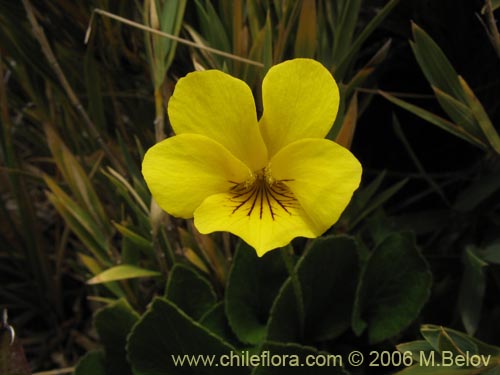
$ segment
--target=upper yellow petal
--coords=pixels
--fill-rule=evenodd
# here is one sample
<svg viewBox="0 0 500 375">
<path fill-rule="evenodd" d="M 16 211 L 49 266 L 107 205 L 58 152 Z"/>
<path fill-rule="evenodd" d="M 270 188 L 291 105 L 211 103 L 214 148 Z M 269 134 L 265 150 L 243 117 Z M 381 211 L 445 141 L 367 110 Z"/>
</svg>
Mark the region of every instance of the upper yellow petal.
<svg viewBox="0 0 500 375">
<path fill-rule="evenodd" d="M 290 144 L 277 153 L 271 161 L 271 171 L 274 178 L 278 180 L 284 180 L 314 224 L 315 231 L 320 235 L 335 223 L 350 201 L 354 191 L 358 188 L 361 179 L 362 171 L 361 164 L 350 151 L 334 142 L 324 139 L 303 139 Z"/>
<path fill-rule="evenodd" d="M 286 211 L 281 208 L 277 202 L 268 202 L 269 196 L 257 192 L 245 201 L 238 200 L 232 192 L 209 196 L 194 212 L 194 224 L 200 232 L 206 234 L 218 231 L 226 231 L 234 234 L 241 238 L 256 250 L 257 255 L 261 256 L 270 250 L 287 245 L 294 238 L 299 236 L 311 238 L 318 236 L 313 229 L 313 225 L 299 204 L 286 206 Z"/>
<path fill-rule="evenodd" d="M 253 170 L 263 168 L 267 162 L 267 151 L 258 127 L 255 105 L 251 90 L 245 82 L 217 70 L 208 70 L 190 73 L 178 81 L 168 105 L 169 119 L 176 134 L 190 133 L 195 134 L 201 134 L 211 138 L 224 146 L 235 156 L 245 163 Z"/>
<path fill-rule="evenodd" d="M 237 182 L 244 181 L 249 178 L 250 171 L 247 166 L 230 153 L 224 146 L 205 136 L 193 134 L 181 134 L 167 139 L 155 145 L 148 150 L 143 160 L 142 171 L 147 184 L 154 198 L 160 207 L 172 215 L 184 218 L 192 218 L 194 211 L 208 196 L 226 191 Z"/>
<path fill-rule="evenodd" d="M 263 115 L 260 121 L 261 132 L 268 149 L 269 157 L 271 157 L 284 147 L 290 143 L 303 138 L 324 138 L 328 133 L 335 119 L 339 104 L 339 90 L 333 77 L 327 69 L 317 61 L 309 59 L 293 59 L 271 67 L 264 79 L 262 87 Z"/>
</svg>

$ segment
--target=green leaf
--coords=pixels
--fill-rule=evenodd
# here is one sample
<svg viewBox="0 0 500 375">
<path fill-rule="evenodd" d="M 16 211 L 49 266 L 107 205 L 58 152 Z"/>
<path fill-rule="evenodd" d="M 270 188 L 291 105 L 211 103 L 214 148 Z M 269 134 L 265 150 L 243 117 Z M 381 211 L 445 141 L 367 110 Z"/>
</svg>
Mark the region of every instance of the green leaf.
<svg viewBox="0 0 500 375">
<path fill-rule="evenodd" d="M 174 1 L 170 1 L 162 2 L 162 6 L 160 22 L 162 31 L 178 36 L 182 26 L 187 0 L 180 0 Z M 164 58 L 165 70 L 168 70 L 175 56 L 177 42 L 175 41 L 164 38 L 164 55 L 160 57 Z"/>
<path fill-rule="evenodd" d="M 290 277 L 283 286 L 272 307 L 267 340 L 285 342 L 320 341 L 336 338 L 349 328 L 358 272 L 358 261 L 357 246 L 353 239 L 345 236 L 329 236 L 316 239 L 307 250 L 296 266 L 296 272 L 300 284 L 303 306 L 298 306 L 295 292 Z M 301 322 L 299 311 L 300 307 L 304 313 L 304 322 Z"/>
<path fill-rule="evenodd" d="M 68 185 L 76 199 L 78 207 L 85 207 L 85 213 L 92 218 L 92 225 L 98 229 L 95 234 L 97 238 L 97 232 L 103 232 L 102 236 L 110 235 L 109 230 L 108 219 L 103 206 L 95 189 L 88 176 L 75 156 L 66 145 L 53 127 L 47 124 L 44 128 L 47 142 L 55 162 L 65 181 Z"/>
<path fill-rule="evenodd" d="M 492 368 L 487 371 L 486 371 L 481 375 L 500 375 L 500 366 L 497 366 Z"/>
<path fill-rule="evenodd" d="M 343 79 L 348 68 L 351 64 L 353 58 L 366 40 L 373 32 L 383 21 L 390 13 L 394 7 L 398 4 L 399 0 L 389 0 L 384 6 L 370 22 L 366 26 L 362 31 L 356 38 L 349 46 L 349 51 L 343 56 L 341 61 L 338 64 L 333 70 L 335 78 L 340 81 Z"/>
<path fill-rule="evenodd" d="M 138 193 L 136 189 L 132 186 L 125 176 L 124 176 L 110 167 L 105 170 L 100 170 L 110 181 L 117 189 L 119 194 L 125 199 L 127 203 L 134 211 L 138 217 L 149 214 L 149 209 L 146 204 Z"/>
<path fill-rule="evenodd" d="M 355 203 L 357 207 L 355 207 L 355 212 L 351 214 L 352 218 L 349 224 L 350 229 L 354 227 L 364 219 L 396 194 L 408 182 L 407 178 L 391 186 L 373 197 L 376 188 L 377 190 L 386 172 L 383 172 L 380 179 L 377 179 L 368 186 L 366 190 L 361 191 L 355 199 Z"/>
<path fill-rule="evenodd" d="M 486 201 L 493 196 L 496 192 L 500 191 L 500 179 L 497 171 L 493 171 L 493 173 L 484 175 L 481 176 L 460 192 L 453 206 L 454 209 L 461 212 L 469 212 L 477 208 Z"/>
<path fill-rule="evenodd" d="M 431 112 L 397 98 L 383 91 L 379 91 L 380 95 L 381 95 L 394 104 L 412 113 L 426 121 L 435 125 L 459 138 L 463 139 L 471 144 L 484 150 L 488 147 L 480 140 L 474 137 L 462 128 L 451 122 Z"/>
<path fill-rule="evenodd" d="M 500 8 L 500 0 L 491 0 L 492 7 L 492 11 L 494 11 Z M 481 10 L 481 14 L 485 14 L 487 10 L 487 6 L 485 5 L 484 5 Z"/>
<path fill-rule="evenodd" d="M 332 57 L 333 61 L 337 61 L 344 57 L 351 47 L 352 49 L 354 31 L 358 23 L 360 10 L 362 1 L 360 0 L 353 0 L 349 1 L 337 1 L 335 5 L 337 9 L 336 10 L 333 34 L 333 44 Z"/>
<path fill-rule="evenodd" d="M 335 142 L 344 147 L 350 150 L 354 135 L 357 124 L 359 114 L 358 111 L 358 102 L 357 93 L 354 93 L 346 110 L 340 127 L 338 132 L 335 137 Z"/>
<path fill-rule="evenodd" d="M 331 375 L 342 374 L 347 374 L 342 365 L 342 359 L 338 356 L 334 356 L 328 353 L 318 351 L 315 347 L 303 346 L 293 343 L 288 343 L 266 342 L 262 347 L 260 356 L 264 365 L 256 367 L 251 375 L 306 375 L 327 374 Z M 278 357 L 282 363 L 280 366 L 272 365 L 271 356 L 274 356 L 273 360 Z M 312 360 L 317 361 L 315 366 L 307 366 L 307 362 Z"/>
<path fill-rule="evenodd" d="M 439 350 L 439 345 L 440 337 L 445 334 L 454 344 L 457 347 L 463 352 L 469 351 L 473 354 L 491 354 L 492 356 L 496 356 L 500 354 L 500 348 L 487 344 L 464 333 L 448 328 L 440 326 L 427 324 L 429 325 L 423 325 L 420 330 L 422 335 L 425 339 L 430 344 L 437 350 Z"/>
<path fill-rule="evenodd" d="M 367 205 L 372 199 L 380 187 L 382 182 L 386 175 L 386 171 L 384 170 L 375 177 L 370 183 L 370 184 L 364 187 L 359 191 L 355 193 L 358 204 L 361 208 Z"/>
<path fill-rule="evenodd" d="M 125 226 L 115 222 L 113 222 L 114 227 L 126 238 L 130 240 L 132 244 L 149 255 L 153 255 L 152 251 L 153 246 L 151 241 L 145 238 L 131 229 Z"/>
<path fill-rule="evenodd" d="M 396 373 L 395 375 L 472 375 L 474 374 L 471 369 L 452 367 L 423 366 L 412 366 L 405 369 Z M 438 361 L 435 362 L 438 363 Z"/>
<path fill-rule="evenodd" d="M 473 136 L 479 139 L 483 139 L 484 138 L 476 120 L 470 108 L 458 100 L 436 87 L 432 85 L 432 88 L 438 101 L 443 109 L 456 124 L 460 126 Z"/>
<path fill-rule="evenodd" d="M 51 177 L 44 175 L 44 181 L 52 192 L 46 192 L 47 197 L 57 210 L 64 218 L 66 222 L 71 229 L 100 262 L 105 265 L 110 264 L 109 240 L 108 236 L 104 233 L 91 216 L 87 209 L 84 208 L 63 191 Z"/>
<path fill-rule="evenodd" d="M 402 344 L 397 347 L 400 352 L 411 351 L 413 357 L 417 364 L 398 372 L 397 375 L 472 375 L 481 374 L 496 375 L 500 368 L 497 361 L 499 358 L 500 348 L 486 344 L 463 333 L 454 330 L 439 326 L 431 325 L 423 325 L 420 332 L 426 341 L 416 341 Z M 458 367 L 450 365 L 449 360 L 445 363 L 440 354 L 444 351 L 448 351 L 447 357 L 448 359 L 451 352 L 454 359 L 456 355 L 482 355 L 483 359 L 488 361 L 488 367 Z M 425 354 L 425 358 L 421 356 L 421 353 Z M 421 361 L 429 361 L 427 364 Z"/>
<path fill-rule="evenodd" d="M 294 48 L 294 56 L 297 57 L 313 58 L 315 54 L 317 38 L 316 4 L 315 0 L 305 0 L 302 2 Z"/>
<path fill-rule="evenodd" d="M 421 353 L 425 353 L 426 355 L 431 352 L 435 350 L 427 341 L 423 340 L 418 340 L 410 342 L 403 343 L 396 346 L 397 350 L 402 353 L 411 352 L 414 361 L 419 361 L 421 357 Z"/>
<path fill-rule="evenodd" d="M 500 241 L 497 241 L 492 243 L 484 248 L 485 249 L 478 250 L 478 255 L 485 261 L 489 263 L 499 264 L 500 266 Z"/>
<path fill-rule="evenodd" d="M 102 272 L 103 268 L 95 258 L 87 255 L 83 253 L 78 253 L 78 257 L 80 261 L 87 269 L 91 274 L 95 275 Z M 113 293 L 116 297 L 120 298 L 125 297 L 125 292 L 123 291 L 119 282 L 111 282 L 104 284 L 104 287 Z"/>
<path fill-rule="evenodd" d="M 195 0 L 196 9 L 201 30 L 201 34 L 205 37 L 211 47 L 218 49 L 222 51 L 231 52 L 231 44 L 230 39 L 222 21 L 213 4 L 209 1 Z M 213 56 L 220 64 L 223 60 L 218 56 Z"/>
<path fill-rule="evenodd" d="M 144 21 L 147 25 L 173 35 L 178 36 L 180 32 L 184 15 L 186 4 L 186 0 L 180 0 L 162 1 L 153 0 L 144 3 L 145 7 L 144 9 L 145 19 Z M 168 38 L 150 34 L 146 34 L 146 49 L 151 66 L 154 86 L 156 88 L 160 87 L 164 81 L 165 75 L 171 64 L 175 55 L 177 42 Z"/>
<path fill-rule="evenodd" d="M 266 18 L 266 22 L 264 28 L 263 50 L 262 55 L 262 61 L 264 65 L 262 72 L 263 75 L 267 73 L 267 72 L 271 67 L 273 63 L 273 54 L 274 50 L 273 43 L 273 31 L 271 17 L 268 11 Z"/>
<path fill-rule="evenodd" d="M 428 174 L 425 168 L 419 159 L 406 135 L 405 135 L 403 130 L 397 117 L 393 113 L 393 129 L 405 148 L 408 155 L 410 157 L 421 176 L 426 180 L 432 190 L 438 195 L 439 195 L 443 202 L 448 206 L 450 205 L 449 201 L 442 189 L 440 185 Z M 414 197 L 409 199 L 416 199 Z"/>
<path fill-rule="evenodd" d="M 439 352 L 442 353 L 446 352 L 453 353 L 453 356 L 463 354 L 466 352 L 470 352 L 477 351 L 477 346 L 471 347 L 466 347 L 465 352 L 461 349 L 455 341 L 450 337 L 446 331 L 442 330 L 441 331 L 437 339 L 437 344 Z"/>
<path fill-rule="evenodd" d="M 461 87 L 462 87 L 466 97 L 466 101 L 468 104 L 481 129 L 483 132 L 486 139 L 490 145 L 497 154 L 500 154 L 500 137 L 495 128 L 484 108 L 481 103 L 477 98 L 472 90 L 467 83 L 463 78 L 459 76 L 459 80 Z"/>
<path fill-rule="evenodd" d="M 367 63 L 354 74 L 345 87 L 344 94 L 346 97 L 350 97 L 353 92 L 358 88 L 362 87 L 366 80 L 375 72 L 377 68 L 386 58 L 390 49 L 392 43 L 392 39 L 388 39 L 376 52 Z"/>
<path fill-rule="evenodd" d="M 363 271 L 357 292 L 352 322 L 355 333 L 359 335 L 367 328 L 370 343 L 376 343 L 392 337 L 408 326 L 418 315 L 421 309 L 429 297 L 431 284 L 431 275 L 426 262 L 416 247 L 413 236 L 408 233 L 395 233 L 390 235 L 375 248 Z"/>
<path fill-rule="evenodd" d="M 105 354 L 101 351 L 91 351 L 82 357 L 75 368 L 74 375 L 109 375 L 106 371 L 105 360 Z"/>
<path fill-rule="evenodd" d="M 100 273 L 87 281 L 87 284 L 95 284 L 106 283 L 112 281 L 122 280 L 134 278 L 149 277 L 161 276 L 161 272 L 150 270 L 127 264 L 122 265 L 114 266 Z"/>
<path fill-rule="evenodd" d="M 98 311 L 95 316 L 94 321 L 95 326 L 101 341 L 104 347 L 106 375 L 118 375 L 129 374 L 131 370 L 126 358 L 126 339 L 134 324 L 139 320 L 139 316 L 123 298 L 107 306 Z"/>
<path fill-rule="evenodd" d="M 473 252 L 471 247 L 467 247 L 465 251 L 463 262 L 464 262 L 464 271 L 460 288 L 459 303 L 460 314 L 467 333 L 473 335 L 477 330 L 481 316 L 481 312 L 486 286 L 484 267 L 488 264 L 482 260 Z"/>
<path fill-rule="evenodd" d="M 5 375 L 32 375 L 24 353 L 23 347 L 17 339 L 11 342 L 12 338 L 10 329 L 2 326 L 0 322 L 0 374 Z"/>
<path fill-rule="evenodd" d="M 412 30 L 414 38 L 414 42 L 410 42 L 417 61 L 430 84 L 436 87 L 465 104 L 467 101 L 466 96 L 459 82 L 457 73 L 441 49 L 427 33 L 416 24 L 412 22 Z"/>
<path fill-rule="evenodd" d="M 217 298 L 214 290 L 209 282 L 194 270 L 185 265 L 178 263 L 172 269 L 167 282 L 165 297 L 174 303 L 188 315 L 195 320 L 199 320 L 204 314 L 214 306 Z"/>
<path fill-rule="evenodd" d="M 383 242 L 386 238 L 394 232 L 394 225 L 393 218 L 388 216 L 386 212 L 382 208 L 374 212 L 365 222 L 364 226 L 369 234 L 371 242 L 374 247 L 378 245 Z M 361 258 L 364 265 L 369 259 L 372 253 L 370 249 L 365 244 L 364 251 Z M 398 229 L 399 227 L 399 221 L 398 223 Z"/>
<path fill-rule="evenodd" d="M 85 54 L 84 61 L 84 73 L 85 83 L 88 101 L 89 114 L 99 129 L 104 130 L 107 128 L 105 112 L 104 109 L 105 107 L 102 93 L 104 91 L 102 86 L 103 80 L 100 75 L 98 63 L 95 58 L 96 53 L 94 49 L 94 44 L 90 43 Z"/>
<path fill-rule="evenodd" d="M 225 307 L 223 301 L 216 304 L 200 318 L 199 323 L 205 327 L 211 332 L 215 334 L 220 337 L 227 342 L 235 346 L 240 346 L 241 344 L 238 339 L 235 335 L 230 326 L 225 312 Z"/>
<path fill-rule="evenodd" d="M 225 299 L 226 312 L 230 325 L 237 336 L 243 343 L 256 344 L 262 342 L 266 335 L 266 327 L 272 303 L 281 286 L 288 276 L 280 251 L 267 252 L 261 259 L 257 256 L 255 250 L 242 241 L 237 248 L 229 276 Z"/>
<path fill-rule="evenodd" d="M 230 355 L 234 348 L 188 316 L 171 302 L 160 297 L 154 300 L 150 308 L 135 326 L 129 338 L 127 348 L 134 375 L 208 375 L 231 374 L 238 375 L 249 374 L 249 369 L 245 367 L 222 367 L 216 366 L 221 355 Z M 186 358 L 200 362 L 197 366 L 193 363 L 189 365 Z M 203 361 L 214 361 L 211 367 L 208 362 L 203 366 Z M 173 362 L 185 360 L 183 365 Z"/>
</svg>

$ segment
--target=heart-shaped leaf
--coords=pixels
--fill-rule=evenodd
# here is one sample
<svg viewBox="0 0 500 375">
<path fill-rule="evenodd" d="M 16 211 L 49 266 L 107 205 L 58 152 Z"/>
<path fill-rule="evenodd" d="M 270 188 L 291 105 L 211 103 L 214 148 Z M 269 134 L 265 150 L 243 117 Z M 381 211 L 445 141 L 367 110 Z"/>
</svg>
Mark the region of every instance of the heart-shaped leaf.
<svg viewBox="0 0 500 375">
<path fill-rule="evenodd" d="M 426 262 L 416 247 L 413 236 L 409 233 L 393 233 L 385 238 L 376 248 L 373 252 L 364 268 L 358 287 L 352 322 L 355 333 L 359 335 L 367 328 L 369 341 L 375 343 L 391 337 L 398 333 L 409 325 L 418 315 L 421 309 L 429 297 L 431 284 L 431 275 Z"/>
<path fill-rule="evenodd" d="M 248 375 L 250 371 L 247 367 L 229 367 L 219 366 L 222 355 L 230 355 L 236 349 L 190 317 L 170 301 L 164 298 L 158 297 L 153 302 L 150 308 L 134 328 L 130 336 L 127 348 L 134 375 L 217 375 L 221 374 Z"/>
<path fill-rule="evenodd" d="M 82 357 L 75 368 L 74 375 L 107 375 L 106 368 L 105 357 L 104 352 L 100 351 L 93 351 L 88 353 L 83 357 Z"/>
<path fill-rule="evenodd" d="M 276 299 L 272 309 L 268 332 L 268 340 L 284 342 L 322 341 L 337 337 L 341 334 L 350 326 L 350 322 L 358 275 L 358 257 L 356 245 L 353 239 L 345 236 L 331 236 L 315 240 L 297 264 L 295 269 L 301 291 L 296 290 L 291 279 L 287 280 Z M 304 312 L 301 318 L 300 308 Z M 298 299 L 297 292 L 302 296 Z"/>
<path fill-rule="evenodd" d="M 123 298 L 103 308 L 97 312 L 94 318 L 94 323 L 99 336 L 104 347 L 106 375 L 120 375 L 127 374 L 131 372 L 129 364 L 126 358 L 126 339 L 134 324 L 139 320 L 139 316 Z M 97 363 L 97 357 L 92 359 L 92 363 Z M 98 366 L 97 364 L 92 366 Z"/>
<path fill-rule="evenodd" d="M 230 325 L 240 341 L 250 344 L 257 344 L 263 341 L 266 335 L 266 326 L 273 301 L 288 274 L 279 250 L 266 253 L 262 258 L 257 257 L 255 250 L 243 242 L 241 242 L 236 252 L 229 278 L 226 293 L 226 311 Z"/>
<path fill-rule="evenodd" d="M 210 283 L 193 269 L 181 264 L 176 264 L 172 269 L 168 280 L 165 295 L 168 299 L 174 303 L 193 319 L 198 320 L 209 310 L 213 307 L 216 302 L 216 295 Z"/>
</svg>

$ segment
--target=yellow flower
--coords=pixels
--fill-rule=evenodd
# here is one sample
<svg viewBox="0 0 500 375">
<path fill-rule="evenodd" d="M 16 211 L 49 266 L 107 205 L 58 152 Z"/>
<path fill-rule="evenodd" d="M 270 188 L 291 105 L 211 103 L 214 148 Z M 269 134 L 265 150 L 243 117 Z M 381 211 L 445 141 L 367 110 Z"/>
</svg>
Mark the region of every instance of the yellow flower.
<svg viewBox="0 0 500 375">
<path fill-rule="evenodd" d="M 298 236 L 310 238 L 318 237 L 336 222 L 350 200 L 360 181 L 362 168 L 357 159 L 346 149 L 332 141 L 324 139 L 332 125 L 337 113 L 339 102 L 338 88 L 331 74 L 318 62 L 308 59 L 295 59 L 273 66 L 264 78 L 262 88 L 263 116 L 258 120 L 252 92 L 244 82 L 220 71 L 212 70 L 191 73 L 178 81 L 168 107 L 169 118 L 176 135 L 157 144 L 148 150 L 143 161 L 142 171 L 153 197 L 164 210 L 177 217 L 192 218 L 197 229 L 204 234 L 220 231 L 228 231 L 240 237 L 255 249 L 260 257 L 268 251 L 285 245 Z"/>
</svg>

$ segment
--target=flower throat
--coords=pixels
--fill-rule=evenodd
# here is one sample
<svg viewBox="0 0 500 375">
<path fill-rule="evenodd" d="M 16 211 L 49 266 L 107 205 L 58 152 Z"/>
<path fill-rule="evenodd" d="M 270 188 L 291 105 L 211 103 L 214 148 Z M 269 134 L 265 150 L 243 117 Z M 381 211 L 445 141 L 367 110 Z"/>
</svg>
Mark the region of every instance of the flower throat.
<svg viewBox="0 0 500 375">
<path fill-rule="evenodd" d="M 293 193 L 285 183 L 293 180 L 290 179 L 286 180 L 277 180 L 273 178 L 269 165 L 258 172 L 254 172 L 248 180 L 240 183 L 230 181 L 234 186 L 230 187 L 231 201 L 235 205 L 232 214 L 243 211 L 248 217 L 255 213 L 261 219 L 270 216 L 273 221 L 278 217 L 285 214 L 289 215 L 293 214 L 293 209 L 298 207 L 298 203 Z"/>
</svg>

